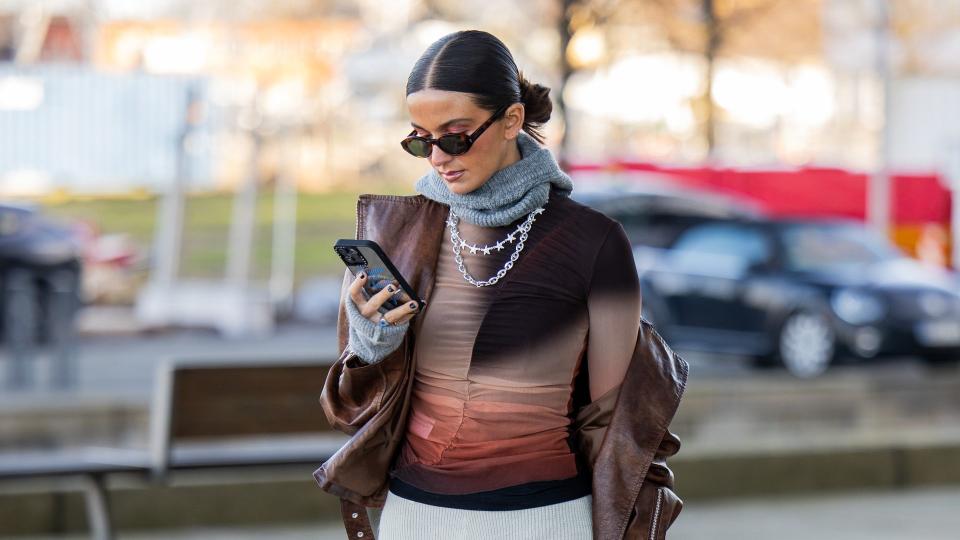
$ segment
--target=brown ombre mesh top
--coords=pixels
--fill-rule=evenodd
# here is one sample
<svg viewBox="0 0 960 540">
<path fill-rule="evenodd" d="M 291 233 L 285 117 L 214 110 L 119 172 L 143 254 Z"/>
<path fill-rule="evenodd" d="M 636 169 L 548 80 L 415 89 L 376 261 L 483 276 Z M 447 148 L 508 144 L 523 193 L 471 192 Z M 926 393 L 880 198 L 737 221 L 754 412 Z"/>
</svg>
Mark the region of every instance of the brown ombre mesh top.
<svg viewBox="0 0 960 540">
<path fill-rule="evenodd" d="M 534 225 L 516 266 L 495 286 L 477 287 L 467 282 L 456 267 L 448 230 L 440 247 L 435 286 L 428 306 L 414 326 L 416 372 L 406 436 L 391 475 L 422 490 L 443 494 L 476 493 L 537 481 L 566 479 L 577 475 L 577 462 L 569 440 L 574 377 L 583 369 L 587 370 L 591 400 L 618 390 L 635 347 L 640 321 L 641 302 L 638 279 L 630 246 L 621 226 L 603 215 L 566 198 L 553 195 Z M 478 281 L 494 275 L 514 251 L 515 242 L 489 255 L 462 250 L 466 268 Z M 460 235 L 465 241 L 482 246 L 504 239 L 524 217 L 507 227 L 483 228 L 460 221 Z"/>
</svg>

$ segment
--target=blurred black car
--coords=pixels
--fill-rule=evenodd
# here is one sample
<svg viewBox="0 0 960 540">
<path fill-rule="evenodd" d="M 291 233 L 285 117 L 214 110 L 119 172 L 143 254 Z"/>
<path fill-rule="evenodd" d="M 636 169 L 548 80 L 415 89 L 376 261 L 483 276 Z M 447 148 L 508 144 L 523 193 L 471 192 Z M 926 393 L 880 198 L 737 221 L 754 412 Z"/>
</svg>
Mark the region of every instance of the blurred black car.
<svg viewBox="0 0 960 540">
<path fill-rule="evenodd" d="M 692 226 L 709 220 L 741 218 L 759 218 L 765 215 L 760 207 L 744 200 L 713 193 L 671 185 L 659 184 L 652 180 L 644 183 L 612 184 L 600 182 L 590 182 L 578 183 L 573 195 L 574 199 L 595 209 L 620 222 L 633 245 L 656 249 L 662 249 L 671 245 L 681 233 Z"/>
<path fill-rule="evenodd" d="M 80 294 L 81 260 L 79 250 L 71 235 L 69 230 L 44 217 L 33 208 L 8 204 L 0 204 L 0 342 L 7 339 L 14 317 L 26 318 L 26 312 L 30 312 L 36 339 L 46 341 L 51 333 L 51 305 L 54 292 L 59 290 L 72 295 L 78 304 Z M 34 301 L 29 305 L 17 304 L 14 300 L 15 291 L 28 290 Z"/>
<path fill-rule="evenodd" d="M 673 347 L 753 356 L 762 364 L 782 363 L 795 376 L 810 377 L 823 372 L 838 355 L 850 355 L 862 359 L 886 355 L 919 355 L 934 362 L 960 359 L 960 280 L 955 272 L 924 266 L 857 222 L 842 220 L 780 220 L 761 218 L 737 218 L 705 221 L 685 229 L 654 263 L 641 271 L 644 312 Z"/>
</svg>

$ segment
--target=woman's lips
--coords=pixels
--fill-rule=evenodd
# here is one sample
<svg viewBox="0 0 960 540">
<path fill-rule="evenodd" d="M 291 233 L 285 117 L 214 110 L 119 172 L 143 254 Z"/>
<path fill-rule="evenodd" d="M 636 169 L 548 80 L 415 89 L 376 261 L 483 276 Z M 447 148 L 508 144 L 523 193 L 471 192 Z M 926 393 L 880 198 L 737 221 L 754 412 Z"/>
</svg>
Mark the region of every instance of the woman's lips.
<svg viewBox="0 0 960 540">
<path fill-rule="evenodd" d="M 464 172 L 464 170 L 459 171 L 447 172 L 441 173 L 441 175 L 446 181 L 451 182 L 458 180 Z"/>
</svg>

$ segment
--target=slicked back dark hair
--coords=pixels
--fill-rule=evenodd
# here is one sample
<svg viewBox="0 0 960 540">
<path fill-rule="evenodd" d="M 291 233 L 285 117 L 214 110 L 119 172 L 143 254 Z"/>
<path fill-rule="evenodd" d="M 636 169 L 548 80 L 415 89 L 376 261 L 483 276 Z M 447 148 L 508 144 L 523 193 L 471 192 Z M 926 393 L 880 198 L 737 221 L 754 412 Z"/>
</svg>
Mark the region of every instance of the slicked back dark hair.
<svg viewBox="0 0 960 540">
<path fill-rule="evenodd" d="M 551 118 L 552 104 L 549 97 L 550 88 L 528 82 L 516 65 L 512 55 L 503 42 L 489 33 L 476 30 L 465 30 L 446 35 L 429 46 L 415 64 L 407 80 L 406 95 L 425 89 L 432 89 L 468 93 L 478 106 L 492 113 L 504 105 L 523 102 L 525 113 L 522 129 L 541 143 L 545 141 L 540 128 Z"/>
</svg>

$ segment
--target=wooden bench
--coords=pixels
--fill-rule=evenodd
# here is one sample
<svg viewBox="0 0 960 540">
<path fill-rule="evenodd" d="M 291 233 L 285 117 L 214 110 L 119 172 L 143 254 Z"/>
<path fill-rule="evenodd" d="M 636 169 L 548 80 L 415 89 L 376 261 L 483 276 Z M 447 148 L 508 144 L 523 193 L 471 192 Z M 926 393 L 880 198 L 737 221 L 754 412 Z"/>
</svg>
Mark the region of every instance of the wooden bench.
<svg viewBox="0 0 960 540">
<path fill-rule="evenodd" d="M 255 359 L 230 360 L 191 358 L 162 362 L 157 369 L 151 415 L 150 448 L 146 451 L 100 448 L 85 448 L 0 455 L 0 481 L 47 477 L 77 477 L 82 478 L 91 535 L 98 540 L 109 540 L 113 537 L 105 478 L 116 473 L 142 474 L 144 481 L 166 481 L 174 471 L 220 468 L 288 466 L 299 464 L 319 465 L 339 449 L 348 437 L 330 429 L 318 400 L 330 363 L 307 359 L 279 360 Z"/>
</svg>

